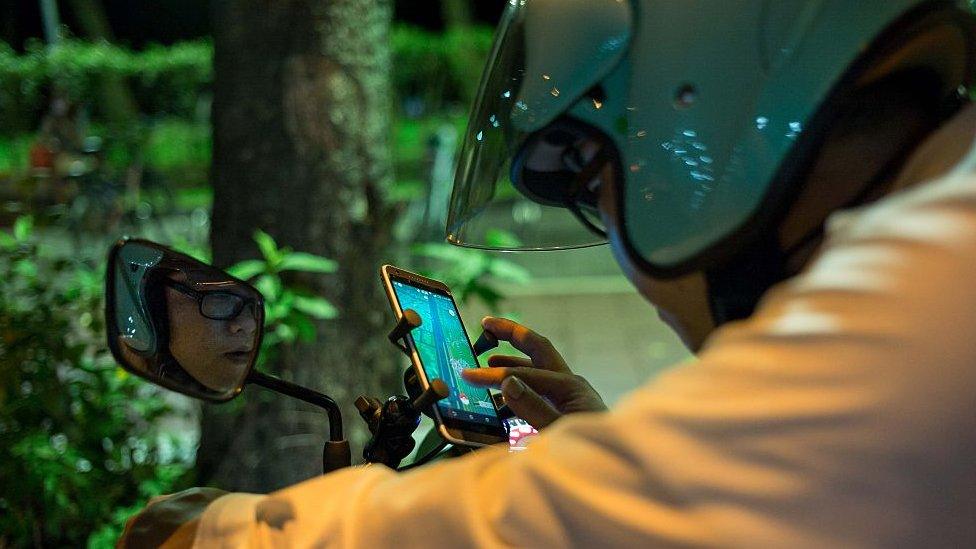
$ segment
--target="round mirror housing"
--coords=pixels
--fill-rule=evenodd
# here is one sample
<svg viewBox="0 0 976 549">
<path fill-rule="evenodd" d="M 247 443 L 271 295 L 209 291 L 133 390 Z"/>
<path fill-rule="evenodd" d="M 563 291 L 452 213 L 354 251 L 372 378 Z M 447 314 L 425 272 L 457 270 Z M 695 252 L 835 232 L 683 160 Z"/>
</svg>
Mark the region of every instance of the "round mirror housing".
<svg viewBox="0 0 976 549">
<path fill-rule="evenodd" d="M 116 361 L 128 371 L 161 386 L 195 398 L 216 402 L 229 401 L 240 393 L 256 361 L 263 333 L 264 319 L 263 297 L 254 287 L 216 268 L 152 242 L 134 239 L 124 239 L 115 244 L 109 252 L 106 285 L 106 321 L 108 344 Z"/>
</svg>

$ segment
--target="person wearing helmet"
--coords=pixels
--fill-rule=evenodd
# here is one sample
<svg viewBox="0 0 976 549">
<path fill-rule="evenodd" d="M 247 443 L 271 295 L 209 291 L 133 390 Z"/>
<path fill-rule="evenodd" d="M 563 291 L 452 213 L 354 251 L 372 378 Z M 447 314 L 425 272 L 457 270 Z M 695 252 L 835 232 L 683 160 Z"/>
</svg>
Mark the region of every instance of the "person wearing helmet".
<svg viewBox="0 0 976 549">
<path fill-rule="evenodd" d="M 700 357 L 641 386 L 609 412 L 586 382 L 573 374 L 548 340 L 509 320 L 486 318 L 484 327 L 529 357 L 491 357 L 491 368 L 466 374 L 468 380 L 501 387 L 512 410 L 544 430 L 526 451 L 512 455 L 496 447 L 400 475 L 383 468 L 347 469 L 265 495 L 230 494 L 193 507 L 194 496 L 174 496 L 134 522 L 183 509 L 177 532 L 200 545 L 483 546 L 971 546 L 976 544 L 976 352 L 971 335 L 976 327 L 976 109 L 968 101 L 976 56 L 976 26 L 970 13 L 955 1 L 744 0 L 733 2 L 669 2 L 657 0 L 512 0 L 503 17 L 462 151 L 449 218 L 448 239 L 458 245 L 491 248 L 501 227 L 517 234 L 520 250 L 563 249 L 609 242 L 625 274 Z"/>
<path fill-rule="evenodd" d="M 127 245 L 115 254 L 115 325 L 119 328 L 112 348 L 118 359 L 157 381 L 212 398 L 227 398 L 236 394 L 249 371 L 256 351 L 258 326 L 262 319 L 259 296 L 248 286 L 227 278 L 221 271 L 210 268 L 200 268 L 176 256 L 168 257 L 158 249 L 137 245 Z"/>
<path fill-rule="evenodd" d="M 165 318 L 169 319 L 168 348 L 176 363 L 197 382 L 213 393 L 219 395 L 235 394 L 250 370 L 256 349 L 258 324 L 257 301 L 251 289 L 236 281 L 202 276 L 198 273 L 182 271 L 173 274 L 160 281 L 160 288 L 165 297 Z"/>
</svg>

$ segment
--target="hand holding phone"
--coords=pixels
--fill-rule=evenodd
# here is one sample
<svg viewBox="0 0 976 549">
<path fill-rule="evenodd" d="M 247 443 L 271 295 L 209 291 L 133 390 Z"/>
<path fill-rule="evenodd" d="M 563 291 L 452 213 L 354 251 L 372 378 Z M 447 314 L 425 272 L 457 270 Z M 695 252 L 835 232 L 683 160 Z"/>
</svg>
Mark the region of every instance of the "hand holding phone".
<svg viewBox="0 0 976 549">
<path fill-rule="evenodd" d="M 592 386 L 582 377 L 573 373 L 561 355 L 548 340 L 526 327 L 508 319 L 488 317 L 483 320 L 483 327 L 499 340 L 508 342 L 528 357 L 497 355 L 489 357 L 490 368 L 464 371 L 465 380 L 476 385 L 500 388 L 508 406 L 516 415 L 539 429 L 546 427 L 563 415 L 578 412 L 606 411 L 606 407 L 602 399 Z"/>
</svg>

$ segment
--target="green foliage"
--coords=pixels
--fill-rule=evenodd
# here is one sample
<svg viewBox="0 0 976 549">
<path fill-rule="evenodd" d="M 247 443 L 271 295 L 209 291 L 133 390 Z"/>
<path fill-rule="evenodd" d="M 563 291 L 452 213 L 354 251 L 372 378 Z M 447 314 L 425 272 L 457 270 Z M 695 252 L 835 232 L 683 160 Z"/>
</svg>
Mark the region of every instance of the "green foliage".
<svg viewBox="0 0 976 549">
<path fill-rule="evenodd" d="M 25 53 L 19 54 L 7 44 L 0 41 L 0 119 L 5 120 L 5 131 L 33 129 L 38 115 L 45 109 L 48 94 L 55 86 L 73 102 L 86 105 L 93 110 L 94 119 L 100 119 L 98 100 L 100 84 L 106 76 L 123 77 L 129 84 L 137 100 L 140 113 L 154 117 L 171 116 L 194 118 L 199 107 L 200 98 L 208 96 L 213 79 L 213 45 L 207 41 L 182 42 L 169 46 L 153 45 L 140 52 L 106 42 L 89 42 L 71 39 L 51 48 L 35 41 L 28 44 Z M 394 27 L 391 38 L 394 60 L 394 84 L 400 97 L 420 97 L 428 103 L 428 110 L 442 107 L 444 101 L 466 104 L 473 98 L 483 63 L 491 46 L 492 31 L 489 27 L 435 33 L 408 26 Z"/>
<path fill-rule="evenodd" d="M 252 282 L 265 298 L 265 333 L 259 358 L 259 365 L 273 363 L 281 345 L 301 341 L 307 342 L 314 340 L 316 334 L 315 321 L 332 319 L 338 317 L 338 311 L 331 303 L 296 284 L 284 274 L 288 272 L 322 274 L 334 273 L 338 267 L 335 261 L 305 252 L 296 252 L 286 247 L 280 248 L 271 236 L 263 231 L 257 230 L 254 239 L 262 255 L 262 259 L 248 260 L 240 262 L 228 269 L 229 273 L 238 278 Z"/>
<path fill-rule="evenodd" d="M 156 115 L 166 114 L 193 117 L 200 97 L 207 92 L 212 81 L 212 45 L 205 41 L 180 43 L 172 46 L 153 46 L 138 52 L 105 42 L 94 43 L 68 39 L 55 47 L 48 47 L 36 42 L 28 44 L 26 53 L 18 55 L 8 44 L 0 42 L 0 114 L 8 123 L 20 121 L 22 130 L 30 129 L 30 122 L 44 107 L 47 94 L 55 86 L 73 102 L 94 108 L 96 119 L 99 114 L 97 102 L 101 80 L 110 75 L 126 78 L 132 88 L 142 113 Z"/>
<path fill-rule="evenodd" d="M 95 256 L 78 255 L 82 240 L 73 240 L 80 232 L 40 215 L 42 201 L 25 199 L 38 214 L 38 228 L 31 217 L 19 217 L 10 229 L 0 232 L 0 547 L 38 545 L 107 547 L 114 544 L 126 519 L 151 497 L 180 489 L 192 462 L 192 451 L 158 430 L 159 418 L 171 413 L 164 392 L 118 368 L 106 348 L 102 315 L 103 246 L 94 246 Z M 152 239 L 162 241 L 207 262 L 210 253 L 195 232 L 206 231 L 206 213 L 213 196 L 205 186 L 211 151 L 207 104 L 213 76 L 211 44 L 193 42 L 135 51 L 109 44 L 69 40 L 53 49 L 32 42 L 21 55 L 0 41 L 0 119 L 5 122 L 0 141 L 0 176 L 23 174 L 41 117 L 54 92 L 83 107 L 91 122 L 81 136 L 102 136 L 102 182 L 78 180 L 82 193 L 65 210 L 98 199 L 126 179 L 132 166 L 143 166 L 139 196 L 111 195 L 110 214 L 99 216 L 99 231 L 109 222 Z M 426 187 L 427 136 L 446 123 L 463 130 L 464 113 L 453 106 L 469 104 L 492 39 L 489 28 L 438 34 L 400 26 L 393 31 L 395 84 L 400 101 L 421 100 L 424 112 L 439 114 L 425 119 L 399 117 L 397 157 L 401 182 L 393 192 L 395 200 L 418 198 Z M 336 272 L 337 264 L 327 258 L 279 247 L 269 235 L 259 232 L 254 236 L 263 258 L 239 263 L 230 272 L 258 286 L 266 298 L 266 334 L 260 362 L 271 363 L 284 344 L 315 338 L 316 322 L 337 317 L 335 306 L 301 286 L 310 275 Z M 462 300 L 481 299 L 494 308 L 502 294 L 501 284 L 518 282 L 528 277 L 519 267 L 486 253 L 422 244 L 416 251 L 427 259 L 431 274 L 449 282 Z M 123 77 L 134 93 L 142 119 L 125 128 L 108 128 L 99 101 L 105 76 Z"/>
<path fill-rule="evenodd" d="M 466 106 L 473 101 L 479 82 L 482 69 L 491 47 L 493 36 L 493 29 L 489 27 L 479 27 L 467 29 L 453 29 L 443 33 L 434 33 L 415 27 L 403 25 L 394 28 L 391 37 L 395 69 L 393 73 L 395 89 L 400 97 L 419 97 L 428 103 L 428 110 L 443 107 L 443 101 L 456 102 Z"/>
<path fill-rule="evenodd" d="M 156 429 L 157 420 L 171 411 L 158 390 L 118 369 L 106 347 L 102 316 L 103 274 L 102 258 L 60 257 L 41 244 L 30 217 L 20 217 L 10 232 L 0 231 L 0 480 L 0 546 L 80 546 L 107 547 L 113 544 L 130 512 L 145 505 L 148 498 L 174 490 L 189 467 L 190 453 Z"/>
<path fill-rule="evenodd" d="M 29 155 L 29 150 L 33 137 L 27 134 L 10 137 L 4 136 L 0 136 L 0 177 L 14 172 L 23 171 L 27 166 Z"/>
<path fill-rule="evenodd" d="M 432 260 L 432 265 L 419 270 L 426 276 L 442 281 L 452 289 L 454 294 L 461 302 L 466 304 L 474 300 L 481 300 L 492 313 L 499 313 L 499 307 L 505 296 L 504 286 L 510 284 L 524 284 L 531 280 L 531 275 L 526 269 L 510 261 L 501 258 L 499 254 L 475 249 L 457 247 L 446 243 L 424 243 L 415 245 L 410 249 L 415 255 Z M 512 235 L 503 231 L 493 231 L 488 237 L 491 244 L 510 246 L 517 243 L 517 239 Z"/>
<path fill-rule="evenodd" d="M 146 167 L 161 175 L 167 180 L 177 182 L 180 186 L 204 187 L 208 182 L 206 178 L 210 167 L 212 149 L 210 124 L 190 121 L 172 117 L 155 120 L 146 130 L 146 139 L 142 151 Z"/>
</svg>

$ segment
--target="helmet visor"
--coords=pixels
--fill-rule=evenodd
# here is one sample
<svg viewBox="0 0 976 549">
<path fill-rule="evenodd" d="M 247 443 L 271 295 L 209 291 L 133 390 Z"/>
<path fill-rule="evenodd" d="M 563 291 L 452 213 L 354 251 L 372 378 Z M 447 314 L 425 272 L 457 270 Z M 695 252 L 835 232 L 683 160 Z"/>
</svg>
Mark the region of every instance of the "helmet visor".
<svg viewBox="0 0 976 549">
<path fill-rule="evenodd" d="M 529 124 L 534 122 L 528 107 L 518 99 L 526 74 L 524 3 L 514 2 L 509 4 L 500 24 L 463 142 L 448 214 L 447 238 L 452 244 L 469 247 L 500 250 L 555 250 L 592 246 L 605 243 L 606 239 L 581 222 L 575 213 L 561 201 L 538 196 L 513 182 L 513 177 L 521 177 L 522 168 L 516 159 L 530 140 L 530 134 L 517 126 L 512 120 L 521 113 Z M 558 188 L 567 171 L 561 167 L 552 172 L 554 185 Z M 532 75 L 533 78 L 546 78 L 546 75 Z"/>
</svg>

